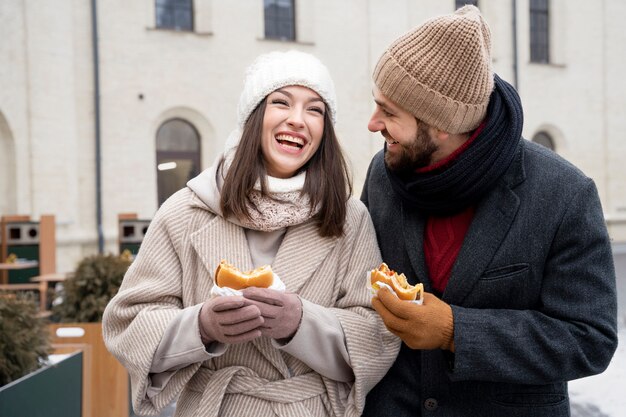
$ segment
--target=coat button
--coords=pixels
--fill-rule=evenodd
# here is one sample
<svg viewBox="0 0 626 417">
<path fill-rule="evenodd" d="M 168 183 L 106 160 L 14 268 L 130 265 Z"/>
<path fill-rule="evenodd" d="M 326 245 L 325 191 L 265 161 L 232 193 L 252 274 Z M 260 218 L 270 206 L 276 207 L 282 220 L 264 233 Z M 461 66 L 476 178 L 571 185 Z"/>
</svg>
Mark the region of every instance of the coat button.
<svg viewBox="0 0 626 417">
<path fill-rule="evenodd" d="M 434 398 L 429 398 L 424 401 L 424 405 L 425 409 L 429 411 L 433 411 L 437 409 L 438 405 L 438 401 Z"/>
</svg>

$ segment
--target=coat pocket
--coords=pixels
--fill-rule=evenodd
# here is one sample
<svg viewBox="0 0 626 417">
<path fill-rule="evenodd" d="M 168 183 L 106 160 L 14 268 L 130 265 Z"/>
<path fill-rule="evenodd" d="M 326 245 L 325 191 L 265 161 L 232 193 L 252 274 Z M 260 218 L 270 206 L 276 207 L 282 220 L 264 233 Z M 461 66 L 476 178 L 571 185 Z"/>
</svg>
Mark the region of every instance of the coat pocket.
<svg viewBox="0 0 626 417">
<path fill-rule="evenodd" d="M 554 393 L 511 393 L 507 394 L 501 394 L 493 397 L 492 402 L 505 406 L 524 407 L 558 406 L 569 399 L 566 395 Z"/>
<path fill-rule="evenodd" d="M 493 268 L 485 271 L 478 281 L 472 293 L 474 299 L 472 304 L 483 308 L 499 308 L 520 309 L 527 308 L 532 305 L 534 299 L 533 292 L 533 287 L 530 264 L 524 263 L 517 263 L 509 265 Z"/>
<path fill-rule="evenodd" d="M 509 278 L 517 275 L 527 273 L 530 267 L 528 263 L 517 263 L 516 264 L 506 265 L 506 266 L 494 268 L 486 271 L 480 279 L 483 280 L 496 280 Z"/>
<path fill-rule="evenodd" d="M 511 393 L 496 396 L 491 399 L 491 404 L 495 414 L 510 417 L 524 417 L 528 416 L 539 417 L 570 417 L 570 408 L 568 396 L 566 395 L 554 393 L 538 393 L 534 394 L 526 393 Z"/>
<path fill-rule="evenodd" d="M 541 386 L 509 385 L 505 384 L 496 388 L 488 397 L 491 404 L 494 410 L 498 410 L 498 415 L 505 415 L 509 417 L 528 416 L 546 417 L 569 416 L 570 412 L 569 399 L 566 388 L 559 384 Z"/>
</svg>

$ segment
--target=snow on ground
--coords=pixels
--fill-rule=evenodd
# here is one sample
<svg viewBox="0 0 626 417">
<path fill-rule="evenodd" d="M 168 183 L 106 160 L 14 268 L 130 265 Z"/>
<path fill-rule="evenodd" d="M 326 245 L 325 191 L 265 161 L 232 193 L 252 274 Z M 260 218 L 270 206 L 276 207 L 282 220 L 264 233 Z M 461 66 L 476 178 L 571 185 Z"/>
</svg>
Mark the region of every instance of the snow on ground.
<svg viewBox="0 0 626 417">
<path fill-rule="evenodd" d="M 617 350 L 607 370 L 601 374 L 569 382 L 569 388 L 572 417 L 626 417 L 626 318 L 621 324 L 619 332 L 619 342 Z"/>
</svg>

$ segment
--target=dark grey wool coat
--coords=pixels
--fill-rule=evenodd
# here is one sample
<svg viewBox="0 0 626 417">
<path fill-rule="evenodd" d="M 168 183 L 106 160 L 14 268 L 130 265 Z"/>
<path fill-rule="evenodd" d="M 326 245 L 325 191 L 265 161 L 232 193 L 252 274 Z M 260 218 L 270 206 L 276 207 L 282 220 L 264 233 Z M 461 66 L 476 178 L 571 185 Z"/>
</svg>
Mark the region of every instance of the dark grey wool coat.
<svg viewBox="0 0 626 417">
<path fill-rule="evenodd" d="M 608 365 L 617 346 L 615 274 L 610 244 L 597 191 L 592 180 L 554 153 L 538 145 L 522 139 L 513 162 L 492 191 L 480 201 L 442 298 L 453 310 L 455 352 L 410 350 L 404 343 L 394 366 L 367 397 L 365 416 L 458 416 L 554 417 L 570 415 L 567 381 L 602 372 Z M 423 282 L 427 291 L 431 289 L 423 254 L 423 236 L 425 217 L 407 207 L 396 195 L 389 182 L 381 151 L 371 162 L 362 196 L 372 216 L 384 261 L 394 269 L 405 273 L 411 282 Z"/>
</svg>

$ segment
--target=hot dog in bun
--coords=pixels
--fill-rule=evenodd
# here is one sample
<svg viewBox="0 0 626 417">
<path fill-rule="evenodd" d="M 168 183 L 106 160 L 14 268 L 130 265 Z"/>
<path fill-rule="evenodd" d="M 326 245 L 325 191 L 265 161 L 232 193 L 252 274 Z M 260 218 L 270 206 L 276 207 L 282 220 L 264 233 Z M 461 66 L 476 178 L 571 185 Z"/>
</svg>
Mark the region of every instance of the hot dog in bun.
<svg viewBox="0 0 626 417">
<path fill-rule="evenodd" d="M 382 263 L 378 268 L 371 271 L 370 280 L 372 286 L 376 291 L 382 287 L 378 284 L 380 282 L 384 283 L 391 287 L 398 297 L 403 300 L 411 300 L 421 299 L 423 292 L 423 284 L 419 283 L 415 285 L 409 284 L 404 273 L 399 274 L 389 268 L 386 263 Z"/>
<path fill-rule="evenodd" d="M 215 274 L 215 283 L 220 287 L 227 287 L 236 290 L 240 290 L 249 287 L 257 287 L 268 288 L 273 284 L 274 276 L 270 265 L 265 265 L 250 271 L 245 272 L 230 264 L 226 261 L 222 260 L 216 269 Z"/>
</svg>

